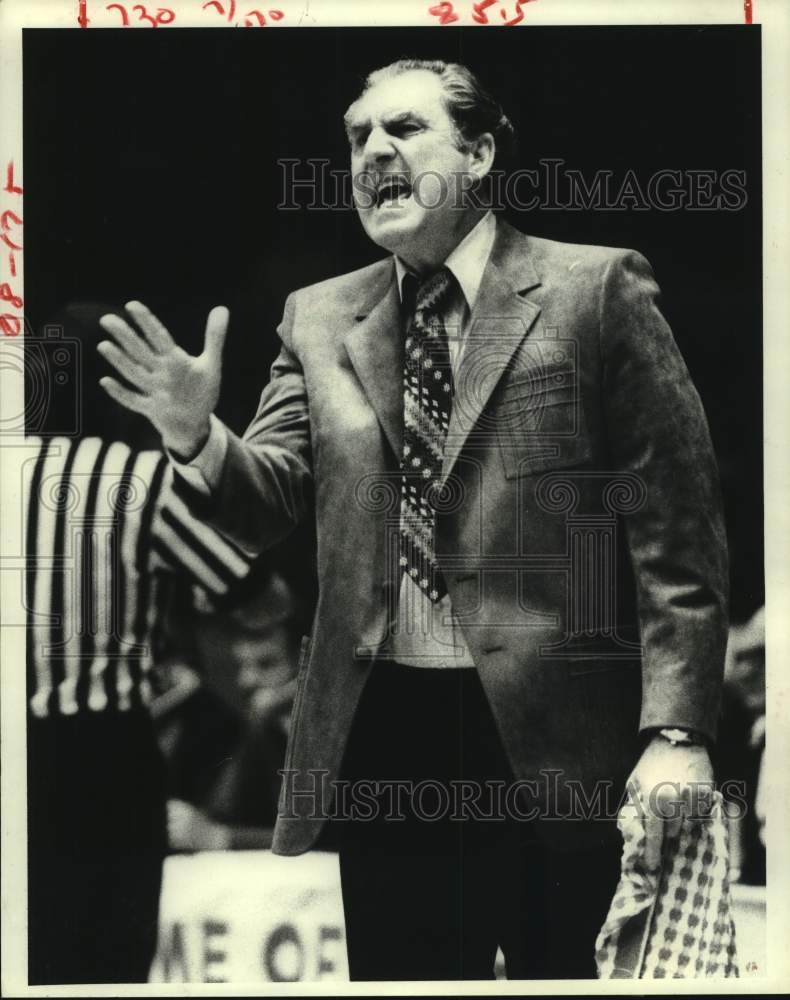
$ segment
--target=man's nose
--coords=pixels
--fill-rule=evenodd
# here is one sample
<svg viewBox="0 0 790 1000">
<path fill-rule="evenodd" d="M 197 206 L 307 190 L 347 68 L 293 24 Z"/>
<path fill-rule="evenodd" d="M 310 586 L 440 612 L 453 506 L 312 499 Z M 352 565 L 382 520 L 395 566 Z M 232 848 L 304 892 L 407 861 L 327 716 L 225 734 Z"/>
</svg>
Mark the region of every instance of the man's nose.
<svg viewBox="0 0 790 1000">
<path fill-rule="evenodd" d="M 392 158 L 396 155 L 396 150 L 393 144 L 391 136 L 380 126 L 377 126 L 372 129 L 367 138 L 364 151 L 364 161 L 366 165 L 373 165 Z"/>
</svg>

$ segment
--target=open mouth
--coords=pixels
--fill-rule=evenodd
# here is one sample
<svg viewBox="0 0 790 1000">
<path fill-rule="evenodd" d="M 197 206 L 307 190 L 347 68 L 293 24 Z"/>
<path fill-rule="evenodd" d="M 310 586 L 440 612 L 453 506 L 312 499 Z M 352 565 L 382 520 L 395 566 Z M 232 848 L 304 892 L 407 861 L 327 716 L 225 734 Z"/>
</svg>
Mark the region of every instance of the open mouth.
<svg viewBox="0 0 790 1000">
<path fill-rule="evenodd" d="M 412 196 L 412 186 L 404 176 L 390 176 L 382 179 L 376 189 L 376 208 L 399 206 Z"/>
</svg>

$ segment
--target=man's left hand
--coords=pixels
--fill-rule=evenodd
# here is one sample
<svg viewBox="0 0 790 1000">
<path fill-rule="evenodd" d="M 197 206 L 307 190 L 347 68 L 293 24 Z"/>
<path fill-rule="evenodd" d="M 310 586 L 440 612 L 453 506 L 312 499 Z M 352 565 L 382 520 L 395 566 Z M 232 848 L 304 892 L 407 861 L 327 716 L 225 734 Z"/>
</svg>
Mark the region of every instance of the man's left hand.
<svg viewBox="0 0 790 1000">
<path fill-rule="evenodd" d="M 654 735 L 628 779 L 628 789 L 639 796 L 644 816 L 646 836 L 644 860 L 648 871 L 660 868 L 664 838 L 678 836 L 684 818 L 701 819 L 708 815 L 713 801 L 713 771 L 707 749 L 700 745 L 673 744 L 659 735 Z"/>
</svg>

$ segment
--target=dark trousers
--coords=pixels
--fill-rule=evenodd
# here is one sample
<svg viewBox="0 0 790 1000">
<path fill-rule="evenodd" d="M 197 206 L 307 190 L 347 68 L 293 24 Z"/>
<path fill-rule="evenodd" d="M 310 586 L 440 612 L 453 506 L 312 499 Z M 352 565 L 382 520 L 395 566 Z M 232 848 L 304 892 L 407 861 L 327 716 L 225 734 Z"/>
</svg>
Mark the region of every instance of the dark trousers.
<svg viewBox="0 0 790 1000">
<path fill-rule="evenodd" d="M 443 980 L 492 979 L 497 946 L 504 952 L 508 978 L 595 978 L 594 943 L 617 886 L 620 845 L 579 852 L 554 851 L 535 835 L 534 824 L 511 818 L 479 818 L 491 812 L 486 794 L 479 796 L 477 818 L 460 818 L 473 810 L 459 805 L 459 788 L 492 788 L 491 781 L 514 781 L 476 670 L 433 670 L 383 663 L 375 664 L 362 697 L 346 755 L 342 777 L 351 782 L 378 781 L 375 816 L 370 817 L 368 785 L 361 810 L 336 824 L 351 980 Z M 396 793 L 399 782 L 408 782 L 415 795 Z"/>
<path fill-rule="evenodd" d="M 141 712 L 33 719 L 28 722 L 28 970 L 30 984 L 146 982 L 156 946 L 159 896 L 166 841 L 163 769 L 150 718 Z"/>
</svg>

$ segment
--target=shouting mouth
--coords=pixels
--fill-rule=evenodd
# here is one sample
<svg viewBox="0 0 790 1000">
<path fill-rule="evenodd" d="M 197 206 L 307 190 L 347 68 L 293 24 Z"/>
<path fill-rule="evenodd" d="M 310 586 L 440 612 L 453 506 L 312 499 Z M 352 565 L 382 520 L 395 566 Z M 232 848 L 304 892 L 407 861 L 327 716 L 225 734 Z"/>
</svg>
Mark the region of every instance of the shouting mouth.
<svg viewBox="0 0 790 1000">
<path fill-rule="evenodd" d="M 411 198 L 413 191 L 412 186 L 404 176 L 390 176 L 382 179 L 376 188 L 376 205 L 378 209 L 386 208 L 401 207 Z"/>
</svg>

